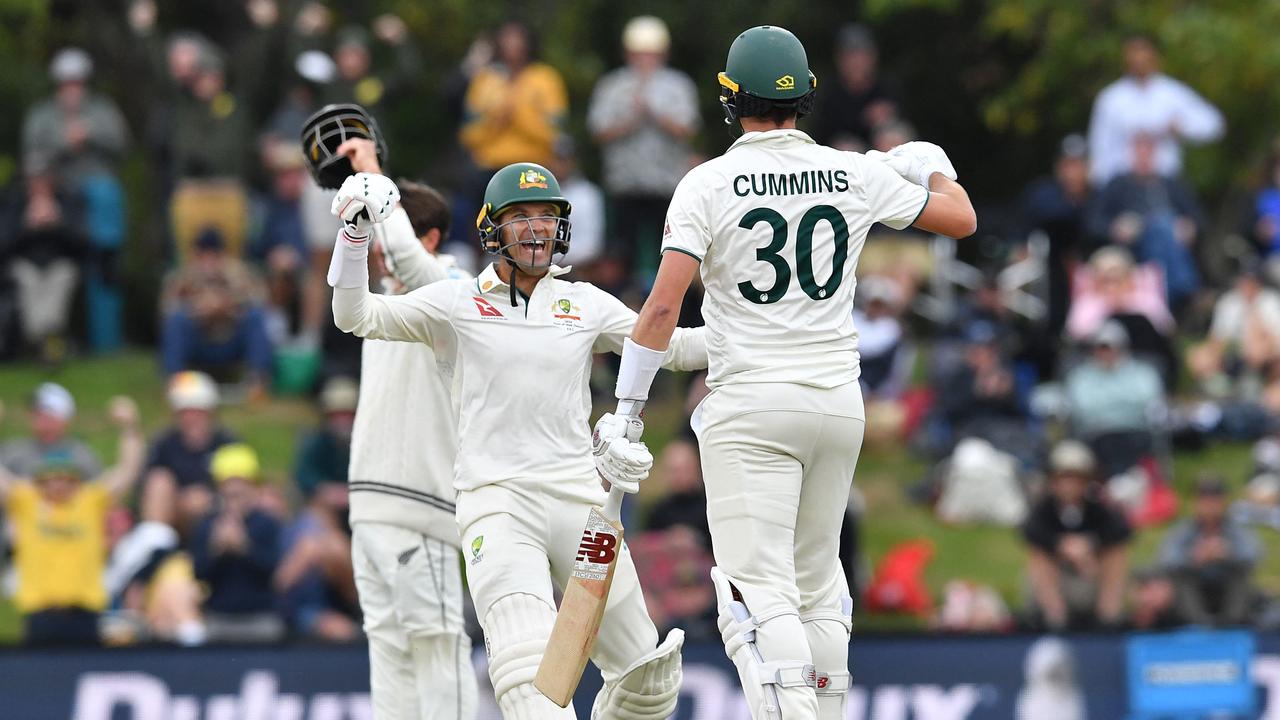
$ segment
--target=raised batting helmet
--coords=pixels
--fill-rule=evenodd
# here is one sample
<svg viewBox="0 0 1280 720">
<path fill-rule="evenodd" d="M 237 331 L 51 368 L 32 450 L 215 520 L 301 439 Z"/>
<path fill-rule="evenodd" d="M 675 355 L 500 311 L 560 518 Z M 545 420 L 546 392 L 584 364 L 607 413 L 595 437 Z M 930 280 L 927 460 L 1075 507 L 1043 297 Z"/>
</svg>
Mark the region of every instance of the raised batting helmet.
<svg viewBox="0 0 1280 720">
<path fill-rule="evenodd" d="M 375 120 L 363 107 L 355 104 L 332 104 L 324 107 L 307 119 L 302 129 L 301 138 L 304 156 L 311 175 L 320 187 L 337 190 L 346 178 L 354 174 L 349 158 L 336 154 L 337 148 L 348 139 L 361 138 L 373 141 L 376 147 L 379 164 L 384 166 L 387 156 L 387 147 Z"/>
<path fill-rule="evenodd" d="M 746 30 L 735 39 L 729 50 L 724 71 L 717 76 L 721 91 L 720 99 L 728 125 L 741 118 L 762 115 L 777 107 L 793 109 L 800 118 L 812 112 L 817 81 L 808 66 L 806 50 L 796 36 L 784 28 L 765 25 Z"/>
</svg>

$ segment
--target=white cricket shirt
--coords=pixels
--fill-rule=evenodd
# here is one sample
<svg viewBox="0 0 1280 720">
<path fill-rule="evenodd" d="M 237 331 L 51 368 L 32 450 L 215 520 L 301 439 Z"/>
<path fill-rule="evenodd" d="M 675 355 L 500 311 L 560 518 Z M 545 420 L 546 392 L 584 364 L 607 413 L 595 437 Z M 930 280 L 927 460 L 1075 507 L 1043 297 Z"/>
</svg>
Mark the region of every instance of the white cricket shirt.
<svg viewBox="0 0 1280 720">
<path fill-rule="evenodd" d="M 709 355 L 708 386 L 750 382 L 785 382 L 832 388 L 858 379 L 857 333 L 852 316 L 856 264 L 871 226 L 878 222 L 899 230 L 912 224 L 927 204 L 928 190 L 907 181 L 879 161 L 817 144 L 801 130 L 782 129 L 744 134 L 723 155 L 692 169 L 678 185 L 668 210 L 662 249 L 689 254 L 701 261 L 700 273 L 705 289 L 702 312 L 706 324 Z"/>
<path fill-rule="evenodd" d="M 424 344 L 366 340 L 363 344 L 358 406 L 353 429 L 349 474 L 351 523 L 380 522 L 404 527 L 458 546 L 460 542 L 454 518 L 456 493 L 452 481 L 457 442 L 455 413 L 446 379 L 438 371 L 434 349 Z M 398 209 L 384 222 L 373 227 L 394 267 L 396 278 L 409 290 L 447 279 L 470 279 L 449 256 L 430 256 L 419 242 L 403 209 Z"/>
<path fill-rule="evenodd" d="M 454 485 L 460 492 L 499 482 L 530 483 L 562 497 L 598 503 L 601 491 L 590 450 L 590 394 L 588 382 L 594 353 L 620 353 L 637 315 L 616 298 L 588 283 L 558 280 L 567 270 L 553 266 L 527 299 L 518 294 L 513 308 L 508 288 L 490 264 L 475 280 L 445 280 L 401 296 L 377 296 L 362 288 L 337 288 L 332 306 L 338 327 L 366 338 L 424 342 L 434 347 L 437 366 L 450 383 L 453 401 L 458 413 L 458 449 L 454 472 Z M 665 367 L 692 371 L 706 367 L 707 355 L 702 329 L 676 329 Z M 398 430 L 412 436 L 431 431 L 411 424 Z"/>
</svg>

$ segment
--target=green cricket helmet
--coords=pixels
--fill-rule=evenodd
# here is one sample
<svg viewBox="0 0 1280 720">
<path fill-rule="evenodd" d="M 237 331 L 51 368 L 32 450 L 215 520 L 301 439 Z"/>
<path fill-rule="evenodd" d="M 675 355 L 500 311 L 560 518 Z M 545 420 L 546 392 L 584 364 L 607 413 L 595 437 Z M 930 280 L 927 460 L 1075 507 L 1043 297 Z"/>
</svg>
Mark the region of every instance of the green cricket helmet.
<svg viewBox="0 0 1280 720">
<path fill-rule="evenodd" d="M 487 185 L 482 206 L 476 222 L 483 251 L 490 254 L 500 255 L 524 270 L 540 270 L 550 266 L 555 255 L 568 253 L 571 233 L 570 213 L 571 205 L 563 195 L 557 179 L 547 168 L 535 163 L 526 162 L 508 165 L 496 172 Z M 524 218 L 502 221 L 501 214 L 510 207 L 521 203 L 549 203 L 557 208 L 556 227 L 553 237 L 552 252 L 543 263 L 527 266 L 514 260 L 509 253 L 511 247 L 527 240 L 503 240 L 503 228 L 512 226 L 512 237 L 518 236 L 518 223 L 530 223 L 538 218 Z M 549 239 L 532 233 L 533 238 L 544 241 Z"/>
<path fill-rule="evenodd" d="M 720 99 L 728 125 L 741 118 L 763 115 L 775 107 L 794 109 L 798 117 L 802 117 L 812 112 L 817 82 L 808 65 L 806 51 L 797 37 L 785 28 L 765 25 L 746 30 L 735 39 L 729 50 L 724 71 L 717 76 L 721 91 Z"/>
</svg>

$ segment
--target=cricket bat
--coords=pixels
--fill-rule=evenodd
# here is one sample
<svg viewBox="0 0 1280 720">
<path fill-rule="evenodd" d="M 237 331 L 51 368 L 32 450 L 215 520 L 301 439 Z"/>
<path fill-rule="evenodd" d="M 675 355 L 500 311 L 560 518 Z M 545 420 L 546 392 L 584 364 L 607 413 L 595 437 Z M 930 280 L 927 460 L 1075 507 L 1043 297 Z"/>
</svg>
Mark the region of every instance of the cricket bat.
<svg viewBox="0 0 1280 720">
<path fill-rule="evenodd" d="M 580 681 L 588 658 L 592 651 L 606 605 L 624 533 L 619 518 L 623 492 L 614 487 L 604 508 L 592 507 L 589 513 L 575 559 L 574 568 L 565 588 L 555 623 L 534 681 L 535 688 L 561 707 L 567 707 Z"/>
</svg>

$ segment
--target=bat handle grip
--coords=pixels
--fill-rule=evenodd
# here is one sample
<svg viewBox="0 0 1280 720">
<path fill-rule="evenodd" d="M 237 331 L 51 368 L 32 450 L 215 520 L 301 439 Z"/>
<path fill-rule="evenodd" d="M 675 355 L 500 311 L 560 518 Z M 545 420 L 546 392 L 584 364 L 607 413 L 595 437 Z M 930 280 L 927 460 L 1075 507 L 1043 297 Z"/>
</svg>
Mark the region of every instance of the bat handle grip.
<svg viewBox="0 0 1280 720">
<path fill-rule="evenodd" d="M 605 516 L 613 520 L 619 519 L 620 515 L 621 505 L 625 494 L 619 487 L 612 487 L 609 493 L 608 499 L 603 509 Z"/>
</svg>

